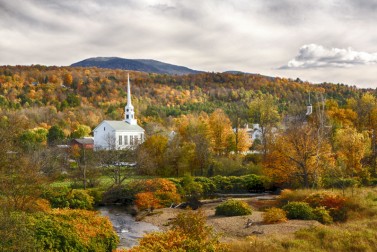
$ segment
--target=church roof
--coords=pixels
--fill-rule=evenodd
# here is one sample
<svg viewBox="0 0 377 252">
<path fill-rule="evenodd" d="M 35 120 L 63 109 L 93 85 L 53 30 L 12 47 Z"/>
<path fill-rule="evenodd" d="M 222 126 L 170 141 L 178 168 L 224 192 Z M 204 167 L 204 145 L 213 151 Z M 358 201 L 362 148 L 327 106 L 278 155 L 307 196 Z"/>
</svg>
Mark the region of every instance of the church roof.
<svg viewBox="0 0 377 252">
<path fill-rule="evenodd" d="M 131 125 L 128 123 L 124 121 L 120 121 L 104 120 L 101 124 L 96 127 L 98 127 L 104 122 L 110 125 L 114 130 L 119 131 L 131 131 L 137 132 L 144 131 L 144 129 L 138 125 Z"/>
</svg>

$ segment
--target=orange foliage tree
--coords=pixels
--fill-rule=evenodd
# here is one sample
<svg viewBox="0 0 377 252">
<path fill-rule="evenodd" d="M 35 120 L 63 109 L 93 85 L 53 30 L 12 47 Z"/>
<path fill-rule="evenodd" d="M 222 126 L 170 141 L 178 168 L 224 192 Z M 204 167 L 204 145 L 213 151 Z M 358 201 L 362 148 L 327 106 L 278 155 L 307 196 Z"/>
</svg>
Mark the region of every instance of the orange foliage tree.
<svg viewBox="0 0 377 252">
<path fill-rule="evenodd" d="M 181 200 L 180 196 L 177 191 L 175 184 L 167 179 L 158 178 L 156 179 L 151 179 L 140 181 L 138 182 L 140 183 L 143 191 L 135 195 L 136 198 L 135 203 L 141 210 L 148 210 L 153 211 L 153 209 L 159 208 L 165 206 L 169 206 L 177 203 Z"/>
<path fill-rule="evenodd" d="M 265 174 L 270 177 L 276 182 L 281 183 L 295 184 L 307 188 L 314 184 L 318 183 L 324 170 L 333 167 L 334 163 L 331 147 L 327 141 L 318 137 L 317 130 L 310 125 L 306 124 L 303 124 L 288 128 L 285 132 L 278 134 L 274 141 L 270 146 L 265 160 L 263 166 Z"/>
<path fill-rule="evenodd" d="M 136 198 L 135 203 L 137 207 L 141 210 L 147 210 L 152 212 L 153 210 L 161 207 L 161 206 L 158 199 L 156 197 L 154 193 L 150 192 L 143 192 L 136 194 Z"/>
</svg>

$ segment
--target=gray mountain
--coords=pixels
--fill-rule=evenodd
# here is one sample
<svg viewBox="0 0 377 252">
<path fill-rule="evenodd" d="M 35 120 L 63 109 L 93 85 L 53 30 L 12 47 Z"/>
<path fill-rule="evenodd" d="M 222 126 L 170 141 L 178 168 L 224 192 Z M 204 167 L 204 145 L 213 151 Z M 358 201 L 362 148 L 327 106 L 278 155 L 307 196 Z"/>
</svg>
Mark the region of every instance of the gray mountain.
<svg viewBox="0 0 377 252">
<path fill-rule="evenodd" d="M 185 67 L 166 63 L 154 60 L 146 59 L 128 59 L 116 57 L 96 57 L 90 58 L 72 64 L 71 66 L 76 67 L 93 67 L 115 69 L 120 69 L 138 71 L 151 73 L 168 74 L 176 75 L 193 74 L 201 73 L 203 71 L 198 71 Z"/>
</svg>

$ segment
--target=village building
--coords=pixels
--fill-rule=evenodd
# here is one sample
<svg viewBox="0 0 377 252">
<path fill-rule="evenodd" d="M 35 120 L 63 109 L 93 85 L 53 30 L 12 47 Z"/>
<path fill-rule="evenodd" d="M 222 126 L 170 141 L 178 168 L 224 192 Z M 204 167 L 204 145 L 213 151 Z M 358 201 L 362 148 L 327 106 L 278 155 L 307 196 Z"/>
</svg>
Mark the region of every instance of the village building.
<svg viewBox="0 0 377 252">
<path fill-rule="evenodd" d="M 127 92 L 127 103 L 125 107 L 125 115 L 124 120 L 120 121 L 106 120 L 102 121 L 93 131 L 94 137 L 94 150 L 118 150 L 137 147 L 136 146 L 144 141 L 145 137 L 145 130 L 139 126 L 135 117 L 135 113 L 134 108 L 131 102 L 130 80 L 128 75 Z"/>
<path fill-rule="evenodd" d="M 252 124 L 252 127 L 249 127 L 249 125 L 247 122 L 244 127 L 239 129 L 245 130 L 248 135 L 249 139 L 252 143 L 256 140 L 262 141 L 262 131 L 259 124 Z M 233 130 L 235 133 L 237 129 L 235 128 L 233 128 Z"/>
<path fill-rule="evenodd" d="M 80 138 L 72 139 L 70 143 L 70 145 L 71 147 L 76 145 L 77 146 L 82 149 L 93 149 L 94 147 L 94 138 L 92 137 L 83 137 L 85 138 Z"/>
</svg>

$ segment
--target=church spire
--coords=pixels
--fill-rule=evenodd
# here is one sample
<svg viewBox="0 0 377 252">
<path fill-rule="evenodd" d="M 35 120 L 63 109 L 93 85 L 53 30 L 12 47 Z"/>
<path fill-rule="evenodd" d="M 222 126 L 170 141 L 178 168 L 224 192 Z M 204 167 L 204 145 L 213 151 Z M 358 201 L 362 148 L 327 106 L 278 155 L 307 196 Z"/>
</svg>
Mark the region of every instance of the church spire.
<svg viewBox="0 0 377 252">
<path fill-rule="evenodd" d="M 125 107 L 125 121 L 131 125 L 137 125 L 137 121 L 134 117 L 134 108 L 131 102 L 131 97 L 130 84 L 129 75 L 128 73 L 127 91 L 127 104 Z"/>
<path fill-rule="evenodd" d="M 130 86 L 129 73 L 128 75 L 127 90 L 127 106 L 128 104 L 132 106 L 131 101 L 131 95 Z"/>
</svg>

